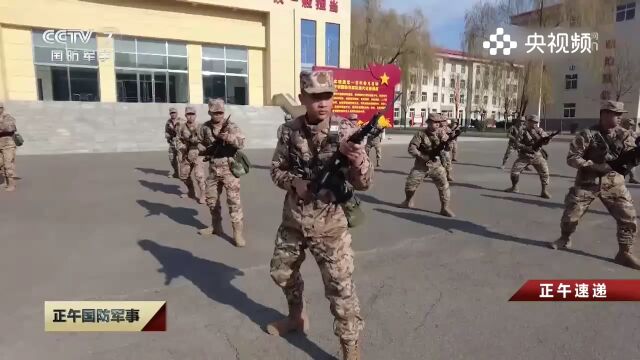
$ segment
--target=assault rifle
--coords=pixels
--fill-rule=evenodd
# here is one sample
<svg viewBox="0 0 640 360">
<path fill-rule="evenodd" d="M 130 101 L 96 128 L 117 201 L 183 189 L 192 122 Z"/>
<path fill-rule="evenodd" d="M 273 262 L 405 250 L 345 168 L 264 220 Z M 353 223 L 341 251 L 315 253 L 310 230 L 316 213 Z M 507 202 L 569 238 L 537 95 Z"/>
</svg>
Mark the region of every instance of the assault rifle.
<svg viewBox="0 0 640 360">
<path fill-rule="evenodd" d="M 453 135 L 452 135 L 445 141 L 440 142 L 436 147 L 429 152 L 429 156 L 432 160 L 433 159 L 438 156 L 440 156 L 442 152 L 446 150 L 450 144 L 460 136 L 462 132 L 460 125 L 457 125 L 456 127 L 452 129 L 453 131 Z"/>
<path fill-rule="evenodd" d="M 226 145 L 220 139 L 216 138 L 213 143 L 207 147 L 203 150 L 199 152 L 199 156 L 204 156 L 204 162 L 208 162 L 211 157 L 233 157 L 237 149 L 231 146 Z M 220 131 L 222 133 L 226 128 L 230 119 L 230 115 L 224 120 L 225 122 Z"/>
<path fill-rule="evenodd" d="M 543 146 L 548 145 L 551 140 L 552 139 L 560 133 L 560 131 L 559 130 L 552 133 L 547 136 L 544 136 L 539 139 L 532 145 L 532 150 L 533 148 L 534 152 L 540 150 Z"/>
<path fill-rule="evenodd" d="M 620 174 L 625 176 L 630 173 L 633 167 L 637 166 L 640 162 L 640 136 L 635 141 L 636 147 L 621 153 L 615 160 L 607 161 L 610 167 L 616 172 Z"/>
</svg>

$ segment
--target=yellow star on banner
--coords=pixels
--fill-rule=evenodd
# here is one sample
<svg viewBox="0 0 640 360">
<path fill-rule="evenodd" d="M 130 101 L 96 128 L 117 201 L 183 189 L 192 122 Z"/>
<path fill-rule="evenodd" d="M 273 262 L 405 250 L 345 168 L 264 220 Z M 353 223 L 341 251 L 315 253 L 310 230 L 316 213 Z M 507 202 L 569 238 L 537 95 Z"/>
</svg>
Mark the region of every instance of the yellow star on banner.
<svg viewBox="0 0 640 360">
<path fill-rule="evenodd" d="M 381 84 L 385 85 L 383 84 L 389 85 L 389 79 L 390 79 L 388 75 L 385 73 L 383 73 L 383 74 L 380 79 L 381 79 Z"/>
</svg>

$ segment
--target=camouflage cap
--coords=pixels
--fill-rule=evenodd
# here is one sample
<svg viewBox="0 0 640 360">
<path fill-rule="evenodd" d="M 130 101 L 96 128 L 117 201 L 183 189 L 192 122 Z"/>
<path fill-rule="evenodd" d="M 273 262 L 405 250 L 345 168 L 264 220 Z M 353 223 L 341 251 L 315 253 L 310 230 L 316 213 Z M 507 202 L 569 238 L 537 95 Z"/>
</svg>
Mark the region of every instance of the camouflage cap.
<svg viewBox="0 0 640 360">
<path fill-rule="evenodd" d="M 531 121 L 536 123 L 540 123 L 540 120 L 538 116 L 537 115 L 529 114 L 531 115 L 527 115 L 525 118 L 526 121 Z"/>
<path fill-rule="evenodd" d="M 358 120 L 358 115 L 354 113 L 351 113 L 349 116 L 349 120 L 356 121 Z"/>
<path fill-rule="evenodd" d="M 169 112 L 170 114 L 174 113 L 178 113 L 177 109 L 175 107 L 171 107 L 169 108 Z"/>
<path fill-rule="evenodd" d="M 334 93 L 335 91 L 333 72 L 331 71 L 326 71 L 302 71 L 300 74 L 300 89 L 306 93 L 310 94 L 329 93 Z"/>
<path fill-rule="evenodd" d="M 185 109 L 185 113 L 186 115 L 191 114 L 196 114 L 196 110 L 195 107 L 191 106 L 186 106 Z"/>
<path fill-rule="evenodd" d="M 442 116 L 436 113 L 429 113 L 428 116 L 427 121 L 437 122 L 441 122 L 443 121 Z"/>
<path fill-rule="evenodd" d="M 224 104 L 225 104 L 223 99 L 217 98 L 219 99 L 209 99 L 208 103 L 209 111 L 212 112 L 224 112 Z"/>
<path fill-rule="evenodd" d="M 622 113 L 626 113 L 629 112 L 624 110 L 624 103 L 611 100 L 606 100 L 608 101 L 604 101 L 601 105 L 601 111 L 604 110 L 622 114 Z"/>
</svg>

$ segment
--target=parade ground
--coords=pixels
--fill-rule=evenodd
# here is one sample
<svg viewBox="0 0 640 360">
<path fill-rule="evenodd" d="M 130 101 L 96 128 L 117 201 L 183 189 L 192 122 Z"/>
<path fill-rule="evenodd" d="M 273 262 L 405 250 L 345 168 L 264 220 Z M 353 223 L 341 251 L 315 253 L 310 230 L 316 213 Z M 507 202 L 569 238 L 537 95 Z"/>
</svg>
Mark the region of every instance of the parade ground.
<svg viewBox="0 0 640 360">
<path fill-rule="evenodd" d="M 225 237 L 200 238 L 196 230 L 208 226 L 210 210 L 192 200 L 180 198 L 182 183 L 167 177 L 169 166 L 166 152 L 17 156 L 18 191 L 11 193 L 0 192 L 0 276 L 3 323 L 0 332 L 0 360 L 202 360 L 330 359 L 339 353 L 339 341 L 333 334 L 332 319 L 314 258 L 308 255 L 302 269 L 311 328 L 307 336 L 272 337 L 263 330 L 266 324 L 286 313 L 286 300 L 269 276 L 269 265 L 285 193 L 272 183 L 269 172 L 272 149 L 247 151 L 255 167 L 242 181 L 247 247 L 239 250 L 231 244 L 231 223 L 223 200 Z M 384 146 L 383 166 L 376 170 L 373 187 L 360 195 L 367 218 L 364 224 L 352 231 L 355 256 L 355 281 L 366 325 L 361 337 L 363 359 L 396 360 L 640 359 L 640 312 L 637 303 L 593 302 L 508 302 L 509 298 L 529 279 L 624 279 L 640 277 L 640 273 L 611 262 L 617 251 L 615 223 L 598 200 L 582 220 L 575 235 L 573 251 L 553 251 L 545 245 L 558 238 L 564 197 L 576 172 L 565 164 L 568 142 L 554 142 L 549 146 L 552 200 L 538 198 L 540 187 L 538 176 L 529 172 L 522 177 L 519 195 L 501 191 L 510 185 L 508 171 L 499 169 L 507 139 L 462 138 L 452 191 L 453 219 L 439 216 L 437 188 L 428 180 L 417 192 L 415 211 L 395 207 L 404 198 L 404 181 L 414 161 L 406 153 L 407 135 L 394 135 Z M 42 304 L 47 300 L 167 300 L 167 331 L 144 333 L 45 333 Z M 637 205 L 640 201 L 640 187 L 629 186 Z"/>
</svg>

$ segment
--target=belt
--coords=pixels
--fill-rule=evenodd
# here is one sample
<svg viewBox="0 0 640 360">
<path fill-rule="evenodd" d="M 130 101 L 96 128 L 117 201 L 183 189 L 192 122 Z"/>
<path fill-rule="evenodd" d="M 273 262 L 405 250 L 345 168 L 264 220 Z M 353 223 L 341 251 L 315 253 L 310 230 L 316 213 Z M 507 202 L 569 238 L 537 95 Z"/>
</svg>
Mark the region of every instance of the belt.
<svg viewBox="0 0 640 360">
<path fill-rule="evenodd" d="M 0 132 L 0 137 L 6 137 L 13 136 L 15 132 Z"/>
</svg>

